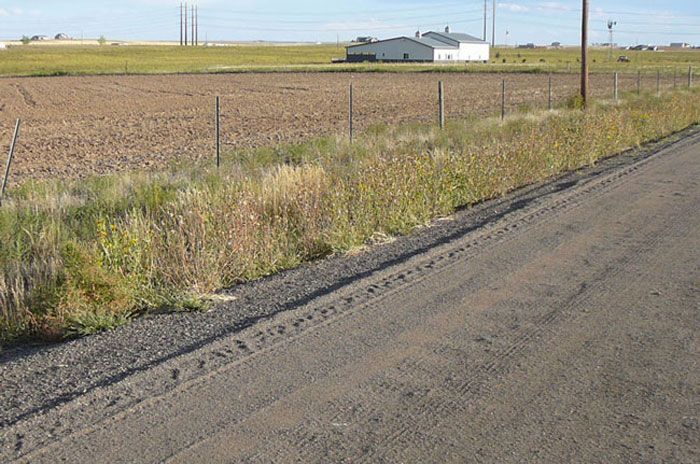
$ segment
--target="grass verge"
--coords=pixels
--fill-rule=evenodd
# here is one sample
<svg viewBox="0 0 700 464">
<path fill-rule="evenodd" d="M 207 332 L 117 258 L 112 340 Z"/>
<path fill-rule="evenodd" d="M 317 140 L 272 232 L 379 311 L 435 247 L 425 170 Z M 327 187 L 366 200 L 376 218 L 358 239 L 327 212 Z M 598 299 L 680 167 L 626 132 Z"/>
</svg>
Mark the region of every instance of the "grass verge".
<svg viewBox="0 0 700 464">
<path fill-rule="evenodd" d="M 379 235 L 401 236 L 437 217 L 451 214 L 456 208 L 499 196 L 521 186 L 541 181 L 559 173 L 595 163 L 599 159 L 662 137 L 700 122 L 700 91 L 687 91 L 659 96 L 630 97 L 617 105 L 599 104 L 586 112 L 570 110 L 514 116 L 502 123 L 495 119 L 452 122 L 443 132 L 432 126 L 375 127 L 351 145 L 339 138 L 320 138 L 304 144 L 243 151 L 232 154 L 219 172 L 203 165 L 157 173 L 133 173 L 69 182 L 30 182 L 13 191 L 0 212 L 0 342 L 5 343 L 28 338 L 54 340 L 93 333 L 120 325 L 146 311 L 202 309 L 207 295 L 220 289 L 296 266 L 301 263 L 361 246 Z"/>
</svg>

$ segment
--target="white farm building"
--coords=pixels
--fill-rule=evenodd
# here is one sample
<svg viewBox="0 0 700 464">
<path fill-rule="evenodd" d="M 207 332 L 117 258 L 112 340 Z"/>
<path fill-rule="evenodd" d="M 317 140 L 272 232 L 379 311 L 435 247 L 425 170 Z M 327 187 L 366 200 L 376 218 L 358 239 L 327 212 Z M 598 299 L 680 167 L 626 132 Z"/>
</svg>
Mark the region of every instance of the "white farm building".
<svg viewBox="0 0 700 464">
<path fill-rule="evenodd" d="M 490 47 L 487 42 L 467 34 L 461 33 L 452 33 L 448 26 L 444 32 L 429 32 L 422 34 L 418 31 L 414 37 L 401 37 L 354 45 L 347 47 L 347 62 L 373 61 L 394 62 L 450 62 L 489 61 Z"/>
</svg>

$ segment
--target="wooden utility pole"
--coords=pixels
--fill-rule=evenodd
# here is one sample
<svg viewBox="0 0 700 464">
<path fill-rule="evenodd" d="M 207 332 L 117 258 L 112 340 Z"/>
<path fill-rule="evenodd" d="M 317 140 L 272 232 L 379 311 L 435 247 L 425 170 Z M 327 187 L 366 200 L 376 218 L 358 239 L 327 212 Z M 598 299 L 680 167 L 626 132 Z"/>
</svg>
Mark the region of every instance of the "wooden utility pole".
<svg viewBox="0 0 700 464">
<path fill-rule="evenodd" d="M 184 4 L 180 3 L 180 46 L 183 46 L 183 5 Z"/>
<path fill-rule="evenodd" d="M 497 0 L 493 0 L 493 4 L 492 23 L 492 47 L 495 47 L 496 43 L 496 16 Z"/>
<path fill-rule="evenodd" d="M 195 44 L 195 7 L 193 4 L 191 7 L 191 45 L 194 46 Z"/>
<path fill-rule="evenodd" d="M 184 5 L 184 45 L 187 46 L 188 44 L 188 13 L 187 2 L 185 2 Z"/>
<path fill-rule="evenodd" d="M 488 5 L 488 0 L 484 0 L 484 8 L 483 29 L 483 39 L 485 43 L 487 40 L 487 25 L 488 19 L 487 21 Z"/>
<path fill-rule="evenodd" d="M 583 100 L 583 105 L 585 109 L 588 105 L 588 77 L 589 72 L 588 65 L 588 28 L 589 6 L 589 0 L 583 0 L 582 11 L 582 25 L 581 48 L 581 96 Z"/>
<path fill-rule="evenodd" d="M 198 5 L 196 5 L 195 8 L 195 20 L 196 18 L 195 25 L 195 45 L 197 46 L 199 45 L 198 40 L 199 25 L 198 12 Z"/>
</svg>

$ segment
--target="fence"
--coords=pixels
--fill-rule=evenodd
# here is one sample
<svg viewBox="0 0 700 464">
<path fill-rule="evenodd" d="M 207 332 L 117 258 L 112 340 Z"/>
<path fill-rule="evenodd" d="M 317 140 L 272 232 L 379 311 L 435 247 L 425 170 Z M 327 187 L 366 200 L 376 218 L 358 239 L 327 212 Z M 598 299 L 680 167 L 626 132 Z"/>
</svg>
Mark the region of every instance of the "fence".
<svg viewBox="0 0 700 464">
<path fill-rule="evenodd" d="M 220 166 L 222 151 L 297 142 L 324 135 L 344 135 L 351 139 L 376 124 L 429 123 L 443 126 L 451 120 L 469 117 L 505 116 L 517 112 L 552 109 L 578 93 L 579 74 L 461 74 L 457 73 L 381 74 L 320 74 L 289 73 L 186 76 L 117 76 L 40 79 L 0 79 L 0 118 L 22 116 L 24 124 L 22 138 L 17 146 L 10 184 L 34 178 L 62 178 L 107 173 L 135 168 L 158 168 L 177 161 L 209 159 Z M 592 74 L 591 93 L 593 98 L 611 99 L 626 92 L 660 92 L 694 85 L 692 68 L 683 72 Z M 0 140 L 9 140 L 9 124 L 1 121 Z"/>
</svg>

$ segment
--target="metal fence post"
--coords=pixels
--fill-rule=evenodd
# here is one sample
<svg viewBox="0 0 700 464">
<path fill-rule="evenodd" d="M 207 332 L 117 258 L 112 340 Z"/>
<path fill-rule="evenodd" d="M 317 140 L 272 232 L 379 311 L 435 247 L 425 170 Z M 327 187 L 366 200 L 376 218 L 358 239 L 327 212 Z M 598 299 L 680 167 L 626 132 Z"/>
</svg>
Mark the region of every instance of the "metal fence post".
<svg viewBox="0 0 700 464">
<path fill-rule="evenodd" d="M 16 144 L 19 136 L 19 132 L 21 124 L 21 120 L 17 118 L 14 132 L 9 151 L 7 163 L 3 180 L 2 187 L 0 190 L 0 207 L 2 206 L 2 202 L 9 178 L 10 171 L 11 165 L 14 155 Z"/>
<path fill-rule="evenodd" d="M 616 71 L 614 74 L 614 80 L 613 97 L 614 101 L 618 101 L 618 95 L 619 97 L 618 89 L 619 79 L 618 74 Z"/>
<path fill-rule="evenodd" d="M 637 79 L 637 95 L 641 95 L 641 89 L 642 85 L 641 80 L 641 70 L 638 70 Z"/>
<path fill-rule="evenodd" d="M 349 105 L 348 110 L 349 118 L 348 123 L 349 121 L 349 140 L 352 145 L 354 138 L 354 87 L 352 81 L 349 86 Z"/>
<path fill-rule="evenodd" d="M 438 109 L 439 123 L 440 129 L 444 129 L 445 125 L 445 119 L 444 96 L 444 86 L 443 81 L 438 81 Z"/>
<path fill-rule="evenodd" d="M 216 115 L 215 115 L 216 149 L 216 163 L 217 169 L 220 168 L 221 162 L 221 155 L 220 132 L 220 97 L 217 95 L 215 103 L 215 111 Z"/>
<path fill-rule="evenodd" d="M 550 112 L 553 108 L 553 95 L 552 90 L 553 92 L 552 85 L 552 76 L 550 73 L 548 80 L 548 109 Z"/>
<path fill-rule="evenodd" d="M 501 110 L 501 119 L 503 120 L 505 119 L 506 109 L 506 81 L 504 78 L 502 81 L 502 89 Z"/>
</svg>

